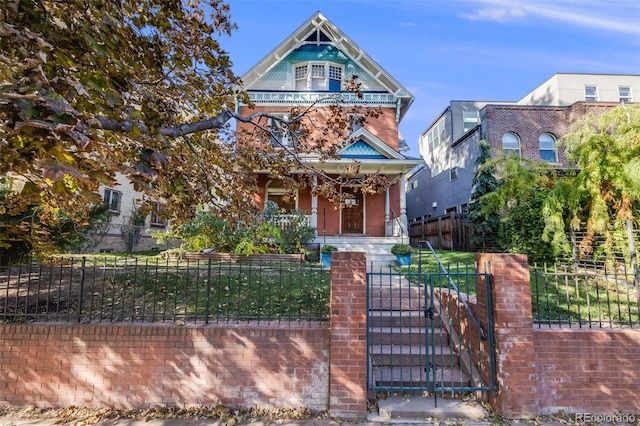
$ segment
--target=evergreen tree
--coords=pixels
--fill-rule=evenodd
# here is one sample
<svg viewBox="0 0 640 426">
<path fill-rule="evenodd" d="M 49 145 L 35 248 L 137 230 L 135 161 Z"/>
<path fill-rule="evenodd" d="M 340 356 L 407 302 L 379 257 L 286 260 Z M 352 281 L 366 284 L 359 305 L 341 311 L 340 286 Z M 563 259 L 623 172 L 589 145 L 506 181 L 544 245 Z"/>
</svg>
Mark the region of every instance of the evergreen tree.
<svg viewBox="0 0 640 426">
<path fill-rule="evenodd" d="M 482 198 L 487 194 L 496 191 L 499 186 L 499 182 L 494 175 L 496 171 L 495 166 L 487 163 L 490 158 L 490 146 L 484 139 L 479 142 L 480 155 L 475 162 L 476 170 L 473 180 L 472 179 L 473 190 L 471 194 L 471 201 L 468 206 L 468 219 L 474 229 L 474 233 L 471 237 L 471 242 L 478 245 L 483 249 L 496 246 L 500 222 L 500 215 L 494 211 L 487 211 L 486 201 Z"/>
</svg>

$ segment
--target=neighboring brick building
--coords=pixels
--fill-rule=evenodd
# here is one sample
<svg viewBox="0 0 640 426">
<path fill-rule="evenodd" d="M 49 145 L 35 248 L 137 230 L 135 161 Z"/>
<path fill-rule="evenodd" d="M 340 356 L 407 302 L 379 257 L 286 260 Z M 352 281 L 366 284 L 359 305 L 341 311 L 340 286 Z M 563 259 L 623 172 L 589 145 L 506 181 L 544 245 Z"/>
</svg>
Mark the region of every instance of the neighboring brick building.
<svg viewBox="0 0 640 426">
<path fill-rule="evenodd" d="M 420 152 L 427 166 L 415 170 L 407 178 L 407 214 L 409 219 L 442 215 L 451 212 L 464 212 L 472 191 L 472 182 L 475 172 L 475 162 L 479 154 L 478 142 L 485 137 L 492 148 L 492 156 L 500 150 L 509 150 L 526 159 L 547 161 L 558 168 L 567 167 L 562 150 L 558 148 L 558 142 L 569 133 L 572 124 L 589 112 L 600 113 L 615 107 L 621 102 L 637 102 L 640 98 L 640 75 L 557 74 L 516 102 L 453 101 L 433 123 L 420 136 Z"/>
</svg>

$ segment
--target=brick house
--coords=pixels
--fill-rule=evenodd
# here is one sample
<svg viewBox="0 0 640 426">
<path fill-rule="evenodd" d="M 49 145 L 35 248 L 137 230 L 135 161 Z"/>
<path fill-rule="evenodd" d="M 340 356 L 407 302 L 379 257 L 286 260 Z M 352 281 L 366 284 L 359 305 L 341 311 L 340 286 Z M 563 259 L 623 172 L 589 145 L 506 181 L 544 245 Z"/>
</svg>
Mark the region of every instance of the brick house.
<svg viewBox="0 0 640 426">
<path fill-rule="evenodd" d="M 260 208 L 268 200 L 276 201 L 284 211 L 295 208 L 305 211 L 311 226 L 317 229 L 318 236 L 325 243 L 343 243 L 348 239 L 397 237 L 407 232 L 404 175 L 423 161 L 403 155 L 408 148 L 399 131 L 398 126 L 414 99 L 413 95 L 390 75 L 323 15 L 318 11 L 265 57 L 242 76 L 245 91 L 249 94 L 254 108 L 240 102 L 239 113 L 244 116 L 258 112 L 267 112 L 274 115 L 287 114 L 292 107 L 305 108 L 318 101 L 310 119 L 322 124 L 322 116 L 329 106 L 323 99 L 338 99 L 350 108 L 355 105 L 358 109 L 380 108 L 380 116 L 367 119 L 363 125 L 346 129 L 342 138 L 335 140 L 336 144 L 340 143 L 339 158 L 321 161 L 309 156 L 304 161 L 337 179 L 337 192 L 353 194 L 350 201 L 339 206 L 306 187 L 284 198 L 285 190 L 277 180 L 266 174 L 261 176 L 255 200 Z M 370 173 L 381 173 L 391 182 L 381 193 L 369 194 L 360 191 L 362 179 Z M 347 80 L 357 74 L 362 97 L 345 89 Z M 349 177 L 345 170 L 354 160 L 360 163 L 359 175 Z M 238 123 L 238 133 L 247 127 L 247 123 Z"/>
<path fill-rule="evenodd" d="M 407 214 L 410 219 L 435 217 L 454 212 L 463 213 L 469 201 L 475 169 L 475 162 L 479 154 L 478 143 L 484 137 L 491 146 L 491 154 L 495 155 L 500 150 L 509 150 L 525 159 L 546 161 L 558 168 L 567 166 L 558 142 L 569 133 L 572 124 L 589 112 L 606 111 L 623 102 L 637 102 L 640 97 L 640 75 L 562 74 L 556 74 L 517 101 L 508 102 L 470 101 L 451 101 L 449 105 L 421 135 L 419 142 L 421 155 L 427 165 L 415 170 L 407 176 Z"/>
</svg>

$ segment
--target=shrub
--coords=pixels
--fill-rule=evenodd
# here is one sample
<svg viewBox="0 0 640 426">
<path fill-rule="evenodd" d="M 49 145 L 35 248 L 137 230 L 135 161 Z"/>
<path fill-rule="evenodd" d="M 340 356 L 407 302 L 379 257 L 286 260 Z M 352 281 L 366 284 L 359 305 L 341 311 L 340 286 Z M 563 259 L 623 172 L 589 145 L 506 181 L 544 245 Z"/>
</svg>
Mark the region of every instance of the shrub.
<svg viewBox="0 0 640 426">
<path fill-rule="evenodd" d="M 413 251 L 411 246 L 406 244 L 394 244 L 391 249 L 391 253 L 395 255 L 405 255 L 412 254 Z"/>
<path fill-rule="evenodd" d="M 334 251 L 338 251 L 338 249 L 336 246 L 327 244 L 320 249 L 321 254 L 329 254 Z"/>
</svg>

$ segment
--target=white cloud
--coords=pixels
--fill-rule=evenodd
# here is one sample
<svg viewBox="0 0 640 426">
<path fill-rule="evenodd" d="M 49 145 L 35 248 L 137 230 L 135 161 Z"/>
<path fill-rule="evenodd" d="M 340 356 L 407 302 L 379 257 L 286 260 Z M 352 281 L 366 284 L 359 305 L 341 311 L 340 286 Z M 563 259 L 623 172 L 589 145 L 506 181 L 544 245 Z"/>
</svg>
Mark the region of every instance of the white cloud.
<svg viewBox="0 0 640 426">
<path fill-rule="evenodd" d="M 472 20 L 487 20 L 503 22 L 529 17 L 536 19 L 542 18 L 563 23 L 602 30 L 636 35 L 640 35 L 640 2 L 619 0 L 609 3 L 589 1 L 540 1 L 524 0 L 507 3 L 498 0 L 480 0 L 470 4 L 481 5 L 473 13 L 460 15 L 461 17 Z"/>
</svg>

